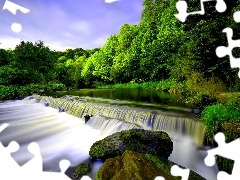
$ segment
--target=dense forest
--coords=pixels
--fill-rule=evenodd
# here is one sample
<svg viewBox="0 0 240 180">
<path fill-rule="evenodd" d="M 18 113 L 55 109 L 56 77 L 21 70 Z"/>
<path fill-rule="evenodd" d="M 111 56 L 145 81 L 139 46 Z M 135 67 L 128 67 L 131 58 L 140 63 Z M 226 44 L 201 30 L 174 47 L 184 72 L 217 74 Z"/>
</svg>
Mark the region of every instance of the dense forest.
<svg viewBox="0 0 240 180">
<path fill-rule="evenodd" d="M 207 81 L 213 80 L 219 83 L 223 83 L 229 88 L 236 90 L 238 89 L 238 79 L 237 75 L 238 69 L 230 69 L 229 57 L 221 58 L 217 57 L 215 51 L 216 47 L 223 45 L 227 46 L 226 34 L 221 31 L 225 28 L 229 27 L 233 28 L 234 35 L 238 34 L 238 24 L 233 21 L 233 14 L 239 6 L 239 1 L 235 0 L 227 3 L 227 10 L 223 13 L 218 13 L 215 8 L 216 2 L 205 2 L 205 15 L 198 15 L 188 16 L 186 23 L 182 23 L 173 15 L 178 13 L 175 7 L 177 0 L 161 1 L 145 0 L 143 4 L 144 8 L 139 25 L 124 24 L 121 28 L 119 33 L 109 37 L 103 47 L 90 50 L 85 50 L 81 48 L 69 49 L 63 52 L 52 51 L 41 41 L 35 43 L 22 41 L 14 50 L 0 50 L 0 85 L 26 85 L 32 83 L 58 82 L 70 87 L 78 88 L 95 86 L 100 84 L 127 83 L 134 79 L 137 81 L 157 81 L 171 79 L 183 82 L 188 81 L 197 81 L 203 78 Z M 193 11 L 200 10 L 200 5 L 198 1 L 189 0 L 187 2 L 189 6 L 189 12 Z M 237 48 L 232 51 L 236 58 L 240 53 Z"/>
<path fill-rule="evenodd" d="M 178 13 L 176 7 L 177 0 L 162 1 L 145 0 L 143 3 L 144 9 L 142 13 L 141 20 L 138 25 L 124 24 L 118 33 L 109 37 L 103 47 L 87 50 L 81 48 L 69 49 L 63 52 L 52 51 L 40 41 L 34 43 L 22 41 L 14 50 L 0 50 L 0 85 L 27 85 L 33 83 L 43 84 L 48 82 L 61 83 L 69 87 L 75 88 L 92 87 L 107 84 L 127 83 L 133 80 L 136 82 L 143 82 L 167 80 L 171 79 L 176 81 L 194 85 L 199 83 L 208 82 L 221 85 L 229 90 L 235 91 L 239 90 L 239 79 L 237 75 L 238 69 L 230 69 L 229 57 L 217 58 L 215 51 L 216 47 L 221 45 L 228 46 L 227 41 L 226 34 L 221 31 L 225 28 L 230 26 L 233 30 L 235 39 L 239 31 L 238 24 L 233 21 L 233 13 L 240 7 L 239 1 L 235 0 L 227 3 L 227 10 L 223 13 L 218 13 L 215 8 L 216 1 L 205 3 L 205 15 L 193 15 L 188 17 L 185 23 L 182 23 L 173 15 Z M 188 0 L 189 12 L 200 10 L 200 5 L 198 1 Z M 239 49 L 235 48 L 232 53 L 236 58 L 240 53 Z"/>
</svg>

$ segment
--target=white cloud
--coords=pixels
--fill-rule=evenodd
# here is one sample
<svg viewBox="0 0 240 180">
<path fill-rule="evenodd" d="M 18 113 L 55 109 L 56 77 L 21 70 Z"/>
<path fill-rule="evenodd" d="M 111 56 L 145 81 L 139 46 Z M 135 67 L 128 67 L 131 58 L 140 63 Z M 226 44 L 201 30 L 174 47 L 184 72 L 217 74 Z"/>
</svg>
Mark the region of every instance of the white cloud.
<svg viewBox="0 0 240 180">
<path fill-rule="evenodd" d="M 52 43 L 48 44 L 50 43 L 45 43 L 46 46 L 50 46 L 48 47 L 52 50 L 61 51 L 65 51 L 67 49 L 74 49 L 76 48 L 68 46 L 64 46 L 61 44 Z"/>
<path fill-rule="evenodd" d="M 90 34 L 91 32 L 91 26 L 89 22 L 85 21 L 79 21 L 77 22 L 76 22 L 71 25 L 71 29 L 73 29 L 75 31 L 80 31 L 80 33 Z"/>
<path fill-rule="evenodd" d="M 93 42 L 94 45 L 99 46 L 103 46 L 105 44 L 108 37 L 100 37 L 96 38 Z"/>
<path fill-rule="evenodd" d="M 5 39 L 1 38 L 0 41 L 1 45 L 0 43 L 0 48 L 3 49 L 7 49 L 12 48 L 10 49 L 15 49 L 16 45 L 19 45 L 21 40 L 22 39 L 12 38 L 3 38 Z"/>
</svg>

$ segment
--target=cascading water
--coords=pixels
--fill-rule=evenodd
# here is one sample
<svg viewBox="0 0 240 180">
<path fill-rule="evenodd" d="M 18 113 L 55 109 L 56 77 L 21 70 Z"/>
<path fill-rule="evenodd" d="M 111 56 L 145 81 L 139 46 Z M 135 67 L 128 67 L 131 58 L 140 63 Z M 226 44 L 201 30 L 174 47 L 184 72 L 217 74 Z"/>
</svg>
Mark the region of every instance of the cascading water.
<svg viewBox="0 0 240 180">
<path fill-rule="evenodd" d="M 89 156 L 88 153 L 91 146 L 95 141 L 101 139 L 100 131 L 85 125 L 84 121 L 80 119 L 65 113 L 59 113 L 58 110 L 48 107 L 43 104 L 34 102 L 34 100 L 26 101 L 19 101 L 0 103 L 0 123 L 8 123 L 11 125 L 0 133 L 0 140 L 5 147 L 12 141 L 17 141 L 21 148 L 15 153 L 12 154 L 13 158 L 21 165 L 25 164 L 29 160 L 34 156 L 28 152 L 27 147 L 33 141 L 38 143 L 40 147 L 43 160 L 44 171 L 61 171 L 58 164 L 61 159 L 65 158 L 71 161 L 71 166 L 75 166 L 82 162 L 87 161 Z"/>
<path fill-rule="evenodd" d="M 136 128 L 141 128 L 165 131 L 169 134 L 174 144 L 173 148 L 173 152 L 168 159 L 200 174 L 207 179 L 214 180 L 216 179 L 217 170 L 206 166 L 203 162 L 206 152 L 197 151 L 197 147 L 202 145 L 204 134 L 204 127 L 201 123 L 188 119 L 180 117 L 172 117 L 157 111 L 151 111 L 135 108 L 111 106 L 80 101 L 69 99 L 54 98 L 45 96 L 34 96 L 34 98 L 27 98 L 17 101 L 0 103 L 0 123 L 8 123 L 11 125 L 1 133 L 0 140 L 5 147 L 8 143 L 14 140 L 20 144 L 20 150 L 12 155 L 21 166 L 33 157 L 27 150 L 28 144 L 34 141 L 38 143 L 40 147 L 43 160 L 44 170 L 51 171 L 60 171 L 58 164 L 61 159 L 65 158 L 71 161 L 71 166 L 75 166 L 80 163 L 87 161 L 89 157 L 88 153 L 91 146 L 94 142 L 118 131 Z M 91 114 L 95 117 L 86 124 L 82 117 L 86 114 Z M 59 114 L 59 108 L 65 111 Z"/>
<path fill-rule="evenodd" d="M 101 115 L 104 117 L 108 117 L 111 119 L 121 120 L 129 123 L 134 124 L 141 126 L 150 126 L 151 129 L 155 130 L 159 130 L 167 132 L 171 138 L 175 139 L 183 135 L 191 136 L 194 142 L 198 146 L 202 146 L 203 141 L 204 139 L 205 127 L 203 124 L 188 118 L 178 117 L 171 116 L 171 113 L 169 113 L 158 111 L 152 111 L 144 109 L 138 108 L 132 108 L 124 106 L 114 106 L 103 104 L 92 103 L 88 102 L 75 100 L 70 98 L 66 99 L 58 98 L 54 98 L 46 96 L 35 96 L 36 99 L 40 99 L 41 103 L 48 102 L 52 108 L 60 108 L 64 109 L 67 113 L 80 118 L 85 114 L 91 114 L 94 116 Z"/>
</svg>

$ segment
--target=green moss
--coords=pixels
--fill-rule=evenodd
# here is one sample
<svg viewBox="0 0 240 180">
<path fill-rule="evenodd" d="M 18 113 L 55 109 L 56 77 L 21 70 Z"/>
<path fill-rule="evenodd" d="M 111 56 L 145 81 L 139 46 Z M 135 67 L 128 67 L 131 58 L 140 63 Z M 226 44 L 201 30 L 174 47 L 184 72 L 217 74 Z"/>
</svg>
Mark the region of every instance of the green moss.
<svg viewBox="0 0 240 180">
<path fill-rule="evenodd" d="M 121 179 L 128 180 L 152 180 L 158 176 L 162 176 L 167 180 L 179 180 L 182 178 L 180 177 L 176 177 L 171 175 L 170 170 L 172 166 L 174 164 L 167 160 L 156 156 L 155 155 L 138 153 L 133 151 L 127 150 L 123 153 L 123 155 L 122 156 L 118 156 L 114 158 L 107 159 L 106 161 L 96 174 L 96 180 L 117 180 Z M 197 174 L 191 171 L 189 179 L 192 180 L 202 180 L 205 178 L 203 178 Z"/>
<path fill-rule="evenodd" d="M 74 170 L 72 177 L 72 180 L 81 180 L 81 178 L 85 175 L 89 175 L 91 172 L 91 168 L 89 164 L 79 164 Z"/>
<path fill-rule="evenodd" d="M 156 165 L 159 169 L 160 169 L 165 173 L 171 176 L 170 171 L 171 171 L 171 167 L 176 164 L 163 158 L 159 157 L 155 155 L 149 154 L 145 154 L 146 158 Z M 205 179 L 196 173 L 192 171 L 190 171 L 190 174 L 188 179 L 191 180 L 203 180 Z M 181 180 L 181 177 L 176 177 L 172 176 L 171 179 L 174 180 Z M 180 167 L 185 169 L 185 167 L 178 165 Z"/>
<path fill-rule="evenodd" d="M 140 129 L 130 129 L 132 130 L 123 131 L 115 133 L 114 134 L 94 143 L 91 147 L 89 153 L 89 155 L 93 158 L 105 160 L 109 158 L 112 158 L 123 154 L 125 150 L 132 150 L 141 153 L 150 153 L 158 155 L 167 158 L 171 153 L 173 149 L 173 144 L 167 133 L 158 131 L 148 131 Z"/>
</svg>

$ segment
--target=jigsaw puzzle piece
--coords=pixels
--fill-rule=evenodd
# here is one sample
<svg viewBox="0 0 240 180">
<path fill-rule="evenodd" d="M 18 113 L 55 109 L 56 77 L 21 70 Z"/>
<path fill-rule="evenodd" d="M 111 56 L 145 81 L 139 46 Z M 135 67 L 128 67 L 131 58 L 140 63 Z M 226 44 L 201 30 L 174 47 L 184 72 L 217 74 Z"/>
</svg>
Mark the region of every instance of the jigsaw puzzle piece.
<svg viewBox="0 0 240 180">
<path fill-rule="evenodd" d="M 201 6 L 201 10 L 200 11 L 196 11 L 188 13 L 187 12 L 187 5 L 186 1 L 181 0 L 176 3 L 176 9 L 177 9 L 179 13 L 174 16 L 179 19 L 181 22 L 185 22 L 187 17 L 190 15 L 197 14 L 203 15 L 205 14 L 204 5 L 203 3 L 209 1 L 213 1 L 211 0 L 201 0 L 200 2 Z M 217 11 L 221 13 L 225 11 L 226 11 L 227 7 L 225 2 L 223 1 L 225 0 L 216 0 L 217 2 L 215 7 Z"/>
<path fill-rule="evenodd" d="M 11 157 L 12 161 L 13 159 L 10 154 L 14 152 L 18 151 L 20 146 L 19 145 L 16 141 L 11 141 L 13 142 L 10 142 L 8 146 L 5 148 L 0 141 L 0 149 L 1 151 L 0 156 L 1 160 L 0 162 L 7 158 Z M 0 128 L 0 133 L 6 128 L 10 125 L 9 124 L 5 123 L 1 125 Z M 14 162 L 16 163 L 15 160 Z M 3 160 L 2 159 L 3 157 Z"/>
<path fill-rule="evenodd" d="M 0 141 L 0 167 L 1 171 L 0 175 L 0 179 L 4 179 L 10 175 L 11 177 L 11 178 L 15 179 L 19 177 L 17 175 L 20 171 L 20 167 L 18 163 L 12 158 L 11 153 L 16 152 L 19 148 L 19 144 L 17 142 L 13 141 L 10 143 L 9 143 L 8 147 L 5 148 Z M 13 171 L 14 169 L 14 173 L 12 173 Z"/>
<path fill-rule="evenodd" d="M 221 171 L 220 171 L 217 176 L 217 179 L 220 180 L 238 180 L 234 178 L 232 178 L 234 177 L 225 172 Z"/>
<path fill-rule="evenodd" d="M 189 174 L 190 174 L 190 170 L 188 169 L 183 169 L 176 165 L 173 165 L 171 168 L 171 174 L 174 176 L 180 176 L 183 178 L 180 180 L 188 180 Z"/>
<path fill-rule="evenodd" d="M 16 15 L 17 10 L 21 11 L 22 13 L 26 13 L 25 14 L 30 12 L 30 10 L 19 5 L 11 2 L 7 0 L 6 1 L 4 5 L 2 10 L 7 10 L 11 12 L 12 14 Z M 15 32 L 18 33 L 22 31 L 22 25 L 18 23 L 14 23 L 11 25 L 11 29 Z"/>
<path fill-rule="evenodd" d="M 67 180 L 71 180 L 65 173 L 69 166 L 70 166 L 70 162 L 67 160 L 63 160 L 61 161 L 60 161 L 59 165 L 61 172 L 50 172 L 36 171 L 32 171 L 32 168 L 33 168 L 40 166 L 38 165 L 43 163 L 42 162 L 34 161 L 30 164 L 32 164 L 32 167 L 31 169 L 30 166 L 27 173 L 27 171 L 24 171 L 24 176 L 23 176 L 25 180 L 30 180 L 35 179 L 37 180 L 50 179 Z M 37 148 L 35 147 L 33 147 L 34 151 L 36 150 L 37 152 Z"/>
<path fill-rule="evenodd" d="M 226 11 L 227 7 L 225 2 L 223 1 L 225 0 L 217 0 L 216 6 L 215 7 L 217 11 L 221 13 Z"/>
<path fill-rule="evenodd" d="M 236 11 L 233 16 L 234 17 L 234 21 L 238 23 L 240 23 L 240 11 Z"/>
<path fill-rule="evenodd" d="M 82 180 L 93 180 L 88 176 L 84 175 L 81 179 Z M 163 178 L 163 180 L 164 180 L 164 179 Z"/>
<path fill-rule="evenodd" d="M 63 173 L 64 174 L 68 168 L 69 168 L 71 163 L 70 162 L 69 160 L 64 160 L 66 159 L 62 160 L 59 162 L 59 166 L 62 174 Z"/>
<path fill-rule="evenodd" d="M 218 155 L 223 156 L 221 157 L 226 157 L 226 158 L 234 160 L 236 157 L 235 150 L 236 148 L 240 148 L 240 143 L 239 139 L 238 139 L 227 144 L 225 142 L 225 137 L 223 133 L 220 132 L 216 134 L 214 138 L 217 143 L 218 143 L 218 146 L 219 147 L 208 150 L 208 154 L 204 160 L 205 164 L 208 166 L 213 166 L 215 163 L 215 156 Z"/>
<path fill-rule="evenodd" d="M 189 14 L 187 12 L 187 5 L 186 1 L 179 1 L 176 3 L 176 7 L 179 13 L 174 15 L 176 16 L 175 17 L 179 19 L 181 22 L 185 22 L 187 17 Z"/>
<path fill-rule="evenodd" d="M 229 56 L 230 62 L 230 67 L 233 68 L 240 68 L 240 59 L 238 58 L 234 58 L 232 54 L 232 52 L 233 48 L 238 47 L 240 47 L 240 39 L 236 40 L 234 40 L 232 39 L 233 35 L 233 30 L 230 28 L 226 28 L 221 32 L 225 32 L 227 34 L 228 46 L 229 47 L 220 46 L 216 48 L 216 55 L 221 58 L 227 55 Z M 240 70 L 238 74 L 238 75 L 240 79 Z"/>
<path fill-rule="evenodd" d="M 6 123 L 5 123 L 1 125 L 0 128 L 0 133 L 10 125 Z"/>
<path fill-rule="evenodd" d="M 239 179 L 240 175 L 239 168 L 240 170 L 240 158 L 238 154 L 238 153 L 240 149 L 240 140 L 239 138 L 229 143 L 226 143 L 225 141 L 225 137 L 223 133 L 217 133 L 214 138 L 217 143 L 218 143 L 218 147 L 210 150 L 208 150 L 208 154 L 204 160 L 206 165 L 208 166 L 212 166 L 216 161 L 215 156 L 218 155 L 234 161 L 234 165 L 231 176 L 227 173 L 222 171 L 219 172 L 217 177 L 218 179 L 219 180 L 223 180 L 227 179 L 230 180 L 235 180 Z"/>
<path fill-rule="evenodd" d="M 8 9 L 6 10 L 8 10 L 15 15 L 16 15 L 17 10 L 19 10 L 23 13 L 27 13 L 31 11 L 30 10 L 19 5 L 11 2 L 7 0 L 6 1 L 4 5 L 2 10 Z"/>
<path fill-rule="evenodd" d="M 36 173 L 42 172 L 43 169 L 42 158 L 39 145 L 35 142 L 33 142 L 28 145 L 28 150 L 32 155 L 33 153 L 34 157 L 22 166 L 22 170 L 29 171 Z"/>
</svg>

